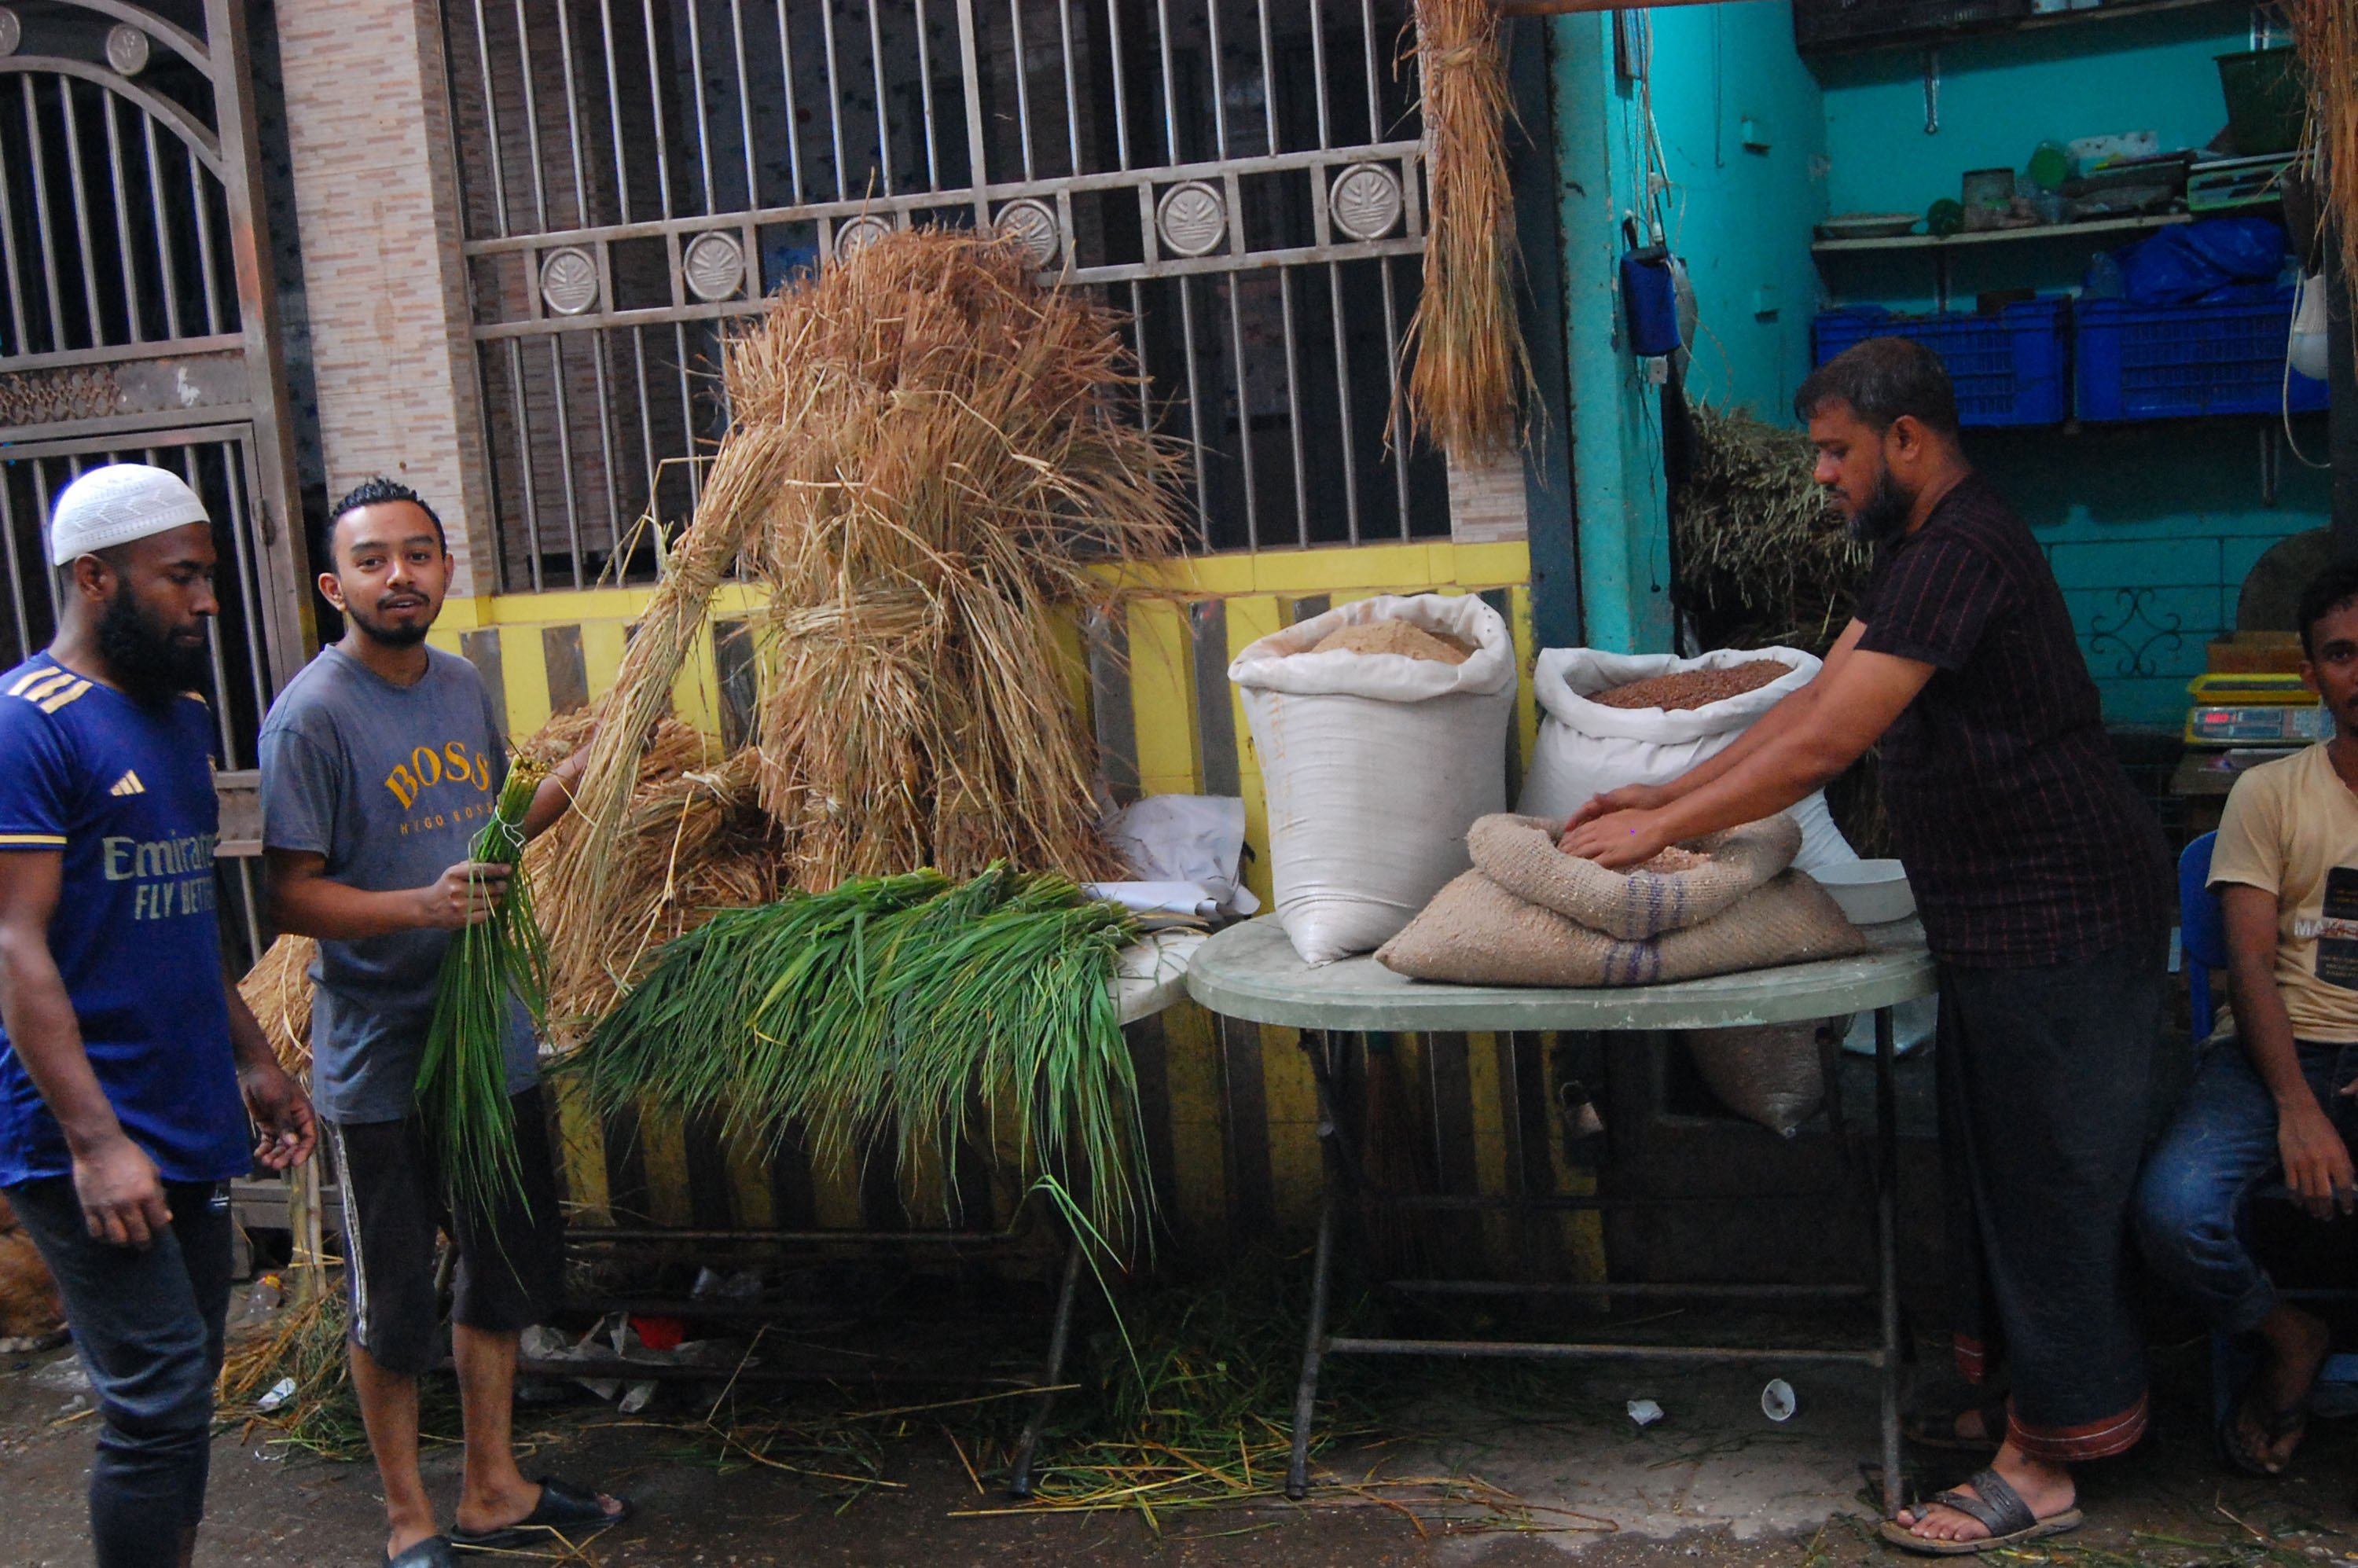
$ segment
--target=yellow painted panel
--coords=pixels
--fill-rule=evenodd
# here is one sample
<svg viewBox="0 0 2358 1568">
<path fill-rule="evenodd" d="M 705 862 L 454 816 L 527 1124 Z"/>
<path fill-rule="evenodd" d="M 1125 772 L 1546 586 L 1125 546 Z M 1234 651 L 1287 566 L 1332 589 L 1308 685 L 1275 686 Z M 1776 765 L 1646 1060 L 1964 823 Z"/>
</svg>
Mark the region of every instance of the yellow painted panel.
<svg viewBox="0 0 2358 1568">
<path fill-rule="evenodd" d="M 1518 586 L 1509 590 L 1509 624 L 1517 651 L 1519 676 L 1516 720 L 1519 738 L 1519 753 L 1523 759 L 1527 772 L 1534 753 L 1540 716 L 1532 677 L 1537 651 L 1531 591 L 1527 586 Z"/>
<path fill-rule="evenodd" d="M 643 1106 L 640 1117 L 639 1141 L 647 1180 L 649 1217 L 655 1225 L 683 1227 L 692 1224 L 693 1212 L 687 1170 L 685 1130 L 681 1117 L 669 1110 Z"/>
<path fill-rule="evenodd" d="M 1283 628 L 1285 605 L 1275 597 L 1254 597 L 1228 600 L 1225 606 L 1228 658 L 1232 662 L 1249 644 Z M 1260 771 L 1239 687 L 1228 682 L 1240 772 L 1249 789 L 1256 788 Z"/>
<path fill-rule="evenodd" d="M 1182 1236 L 1217 1237 L 1226 1220 L 1225 1159 L 1220 1061 L 1212 1015 L 1192 1002 L 1184 1002 L 1163 1014 L 1166 1044 L 1166 1076 L 1177 1191 L 1160 1195 Z"/>
<path fill-rule="evenodd" d="M 588 693 L 593 701 L 612 688 L 627 647 L 626 621 L 620 618 L 580 622 L 579 627 Z"/>
<path fill-rule="evenodd" d="M 1243 775 L 1241 784 L 1246 820 L 1246 845 L 1253 852 L 1241 870 L 1247 887 L 1261 900 L 1265 912 L 1273 903 L 1272 861 L 1265 787 L 1260 774 L 1257 772 Z"/>
<path fill-rule="evenodd" d="M 571 1217 L 578 1222 L 611 1226 L 610 1190 L 600 1123 L 590 1107 L 577 1079 L 561 1074 L 551 1080 L 557 1102 L 559 1143 L 558 1159 L 572 1203 Z"/>
<path fill-rule="evenodd" d="M 813 1206 L 818 1227 L 833 1229 L 859 1229 L 863 1226 L 859 1173 L 855 1161 L 848 1152 L 833 1159 L 815 1152 L 812 1158 Z"/>
<path fill-rule="evenodd" d="M 438 620 L 429 631 L 426 640 L 430 646 L 453 654 L 463 655 L 463 645 L 460 628 Z"/>
<path fill-rule="evenodd" d="M 770 1182 L 766 1146 L 757 1140 L 724 1139 L 723 1149 L 734 1199 L 737 1224 L 749 1228 L 768 1228 L 777 1224 Z"/>
<path fill-rule="evenodd" d="M 711 625 L 708 622 L 698 633 L 694 644 L 673 684 L 673 700 L 676 716 L 683 722 L 710 737 L 720 733 L 720 709 Z M 611 686 L 611 678 L 603 684 L 592 681 L 593 695 Z"/>
<path fill-rule="evenodd" d="M 1129 607 L 1128 627 L 1133 716 L 1138 767 L 1141 778 L 1184 778 L 1189 782 L 1180 793 L 1193 792 L 1196 784 L 1191 646 L 1182 606 L 1167 600 L 1141 600 Z"/>
<path fill-rule="evenodd" d="M 1466 1037 L 1467 1075 L 1474 1142 L 1473 1152 L 1477 1192 L 1487 1197 L 1511 1195 L 1508 1168 L 1508 1143 L 1501 1094 L 1500 1035 L 1473 1033 Z M 1493 1267 L 1504 1270 L 1514 1267 L 1514 1228 L 1510 1215 L 1491 1211 L 1482 1217 L 1484 1249 Z"/>
<path fill-rule="evenodd" d="M 1262 1075 L 1266 1108 L 1274 1218 L 1281 1230 L 1300 1234 L 1315 1227 L 1323 1181 L 1323 1165 L 1316 1132 L 1319 1119 L 1314 1078 L 1301 1045 L 1299 1030 L 1267 1026 L 1261 1028 Z"/>
<path fill-rule="evenodd" d="M 499 631 L 503 680 L 511 739 L 519 740 L 540 730 L 551 717 L 552 704 L 549 693 L 545 645 L 538 628 L 503 628 Z"/>
</svg>

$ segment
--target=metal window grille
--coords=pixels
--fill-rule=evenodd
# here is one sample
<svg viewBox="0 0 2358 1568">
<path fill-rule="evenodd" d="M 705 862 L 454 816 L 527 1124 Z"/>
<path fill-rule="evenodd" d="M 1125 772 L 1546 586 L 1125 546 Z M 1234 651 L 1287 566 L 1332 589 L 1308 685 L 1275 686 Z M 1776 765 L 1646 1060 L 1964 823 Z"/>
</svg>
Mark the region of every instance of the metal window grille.
<svg viewBox="0 0 2358 1568">
<path fill-rule="evenodd" d="M 1423 250 L 1422 163 L 1407 0 L 444 0 L 443 16 L 503 588 L 571 588 L 652 575 L 653 546 L 634 543 L 638 517 L 684 518 L 697 498 L 697 464 L 727 427 L 716 378 L 719 335 L 783 281 L 892 229 L 918 223 L 993 226 L 1022 235 L 1046 276 L 1096 289 L 1128 318 L 1147 379 L 1136 415 L 1194 443 L 1201 544 L 1211 550 L 1367 543 L 1447 534 L 1445 482 L 1438 456 L 1384 440 Z"/>
</svg>

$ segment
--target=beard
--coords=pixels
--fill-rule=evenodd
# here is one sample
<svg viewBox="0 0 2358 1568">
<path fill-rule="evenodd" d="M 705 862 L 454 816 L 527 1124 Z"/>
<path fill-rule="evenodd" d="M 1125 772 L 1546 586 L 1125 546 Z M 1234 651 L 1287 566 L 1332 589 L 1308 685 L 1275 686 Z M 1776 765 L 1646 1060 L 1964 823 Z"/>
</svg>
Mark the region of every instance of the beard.
<svg viewBox="0 0 2358 1568">
<path fill-rule="evenodd" d="M 390 648 L 408 648 L 425 642 L 431 625 L 426 622 L 405 625 L 390 625 L 377 620 L 372 611 L 365 612 L 348 600 L 343 609 L 344 618 L 372 642 Z"/>
<path fill-rule="evenodd" d="M 1905 530 L 1918 496 L 1895 484 L 1887 468 L 1878 473 L 1875 485 L 1846 521 L 1846 531 L 1853 539 L 1873 546 L 1881 546 L 1896 538 Z"/>
<path fill-rule="evenodd" d="M 180 694 L 202 688 L 211 672 L 211 648 L 204 643 L 189 649 L 177 643 L 174 628 L 157 622 L 135 600 L 127 584 L 122 584 L 109 600 L 97 628 L 98 648 L 120 688 L 142 707 L 165 708 Z"/>
</svg>

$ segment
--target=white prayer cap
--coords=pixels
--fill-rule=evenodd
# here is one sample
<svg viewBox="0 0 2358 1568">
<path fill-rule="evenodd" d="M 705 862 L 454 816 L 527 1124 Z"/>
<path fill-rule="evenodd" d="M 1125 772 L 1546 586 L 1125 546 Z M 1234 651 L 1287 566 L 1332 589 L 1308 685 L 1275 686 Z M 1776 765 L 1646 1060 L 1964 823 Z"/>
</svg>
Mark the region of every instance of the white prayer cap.
<svg viewBox="0 0 2358 1568">
<path fill-rule="evenodd" d="M 94 469 L 73 481 L 55 500 L 49 525 L 49 554 L 52 564 L 61 566 L 88 554 L 169 531 L 189 524 L 211 522 L 201 501 L 180 478 L 166 470 L 143 464 L 119 463 Z"/>
</svg>

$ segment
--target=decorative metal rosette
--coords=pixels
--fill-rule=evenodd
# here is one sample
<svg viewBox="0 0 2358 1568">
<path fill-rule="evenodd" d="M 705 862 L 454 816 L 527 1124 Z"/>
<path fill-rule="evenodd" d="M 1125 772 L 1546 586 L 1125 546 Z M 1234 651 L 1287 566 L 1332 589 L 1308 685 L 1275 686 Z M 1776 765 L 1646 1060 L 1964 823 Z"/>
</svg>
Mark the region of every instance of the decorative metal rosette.
<svg viewBox="0 0 2358 1568">
<path fill-rule="evenodd" d="M 1224 200 L 1218 188 L 1206 181 L 1191 180 L 1170 188 L 1158 201 L 1156 211 L 1157 228 L 1164 246 L 1175 254 L 1191 258 L 1206 255 L 1216 250 L 1226 237 L 1228 222 Z"/>
<path fill-rule="evenodd" d="M 1362 161 L 1345 168 L 1333 182 L 1329 195 L 1329 210 L 1336 226 L 1356 241 L 1369 242 L 1387 236 L 1399 222 L 1403 210 L 1402 189 L 1397 174 L 1385 165 Z"/>
<path fill-rule="evenodd" d="M 1062 248 L 1062 238 L 1056 216 L 1047 202 L 1030 197 L 1010 201 L 998 210 L 994 222 L 999 231 L 1018 240 L 1034 266 L 1044 268 L 1055 262 Z"/>
<path fill-rule="evenodd" d="M 746 262 L 743 249 L 737 236 L 715 230 L 699 235 L 687 244 L 682 255 L 682 273 L 687 290 L 701 301 L 715 302 L 733 297 L 741 291 L 745 278 Z"/>
<path fill-rule="evenodd" d="M 541 262 L 539 284 L 543 302 L 553 314 L 568 317 L 583 314 L 597 304 L 600 292 L 599 272 L 591 254 L 579 247 L 567 247 L 546 252 Z"/>
</svg>

